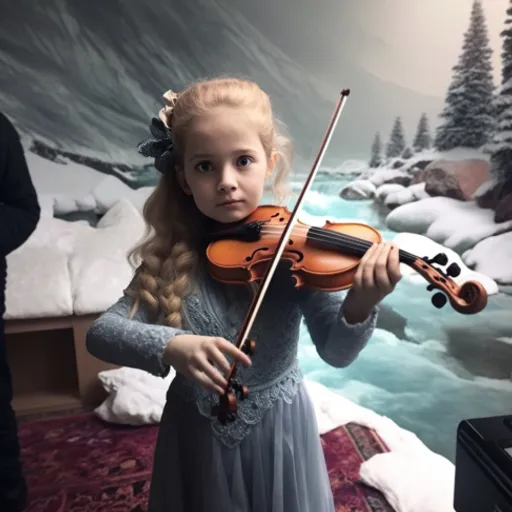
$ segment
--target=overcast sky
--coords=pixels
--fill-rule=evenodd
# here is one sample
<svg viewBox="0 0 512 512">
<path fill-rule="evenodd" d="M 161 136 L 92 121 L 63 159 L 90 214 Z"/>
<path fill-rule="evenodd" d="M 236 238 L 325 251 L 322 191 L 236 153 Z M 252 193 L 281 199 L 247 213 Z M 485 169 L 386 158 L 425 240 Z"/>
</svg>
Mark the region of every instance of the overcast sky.
<svg viewBox="0 0 512 512">
<path fill-rule="evenodd" d="M 362 65 L 368 70 L 386 80 L 393 81 L 422 93 L 437 95 L 444 95 L 451 75 L 450 69 L 456 62 L 462 46 L 463 36 L 468 27 L 472 0 L 362 0 L 366 8 L 355 13 L 362 28 L 383 40 L 386 45 L 366 49 Z M 510 0 L 482 0 L 492 47 L 494 51 L 493 60 L 496 83 L 500 80 L 501 31 L 504 27 L 505 15 Z"/>
</svg>

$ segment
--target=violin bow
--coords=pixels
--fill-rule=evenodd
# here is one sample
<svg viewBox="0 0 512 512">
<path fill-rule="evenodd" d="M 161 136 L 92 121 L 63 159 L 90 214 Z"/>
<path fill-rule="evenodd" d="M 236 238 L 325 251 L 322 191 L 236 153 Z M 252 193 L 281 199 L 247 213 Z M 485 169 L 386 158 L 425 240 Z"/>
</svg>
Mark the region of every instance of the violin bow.
<svg viewBox="0 0 512 512">
<path fill-rule="evenodd" d="M 273 257 L 261 281 L 259 288 L 254 296 L 243 323 L 235 346 L 246 353 L 250 350 L 244 350 L 247 339 L 261 306 L 268 288 L 273 277 L 296 222 L 299 211 L 319 169 L 347 99 L 350 93 L 350 89 L 343 89 L 337 102 L 314 162 L 286 226 L 282 233 Z M 218 417 L 219 421 L 224 424 L 227 420 L 233 420 L 236 409 L 236 399 L 230 390 L 236 369 L 236 362 L 233 362 L 227 378 L 228 384 L 223 395 L 220 397 L 219 404 L 212 409 L 212 414 Z M 248 392 L 245 387 L 245 395 Z"/>
</svg>

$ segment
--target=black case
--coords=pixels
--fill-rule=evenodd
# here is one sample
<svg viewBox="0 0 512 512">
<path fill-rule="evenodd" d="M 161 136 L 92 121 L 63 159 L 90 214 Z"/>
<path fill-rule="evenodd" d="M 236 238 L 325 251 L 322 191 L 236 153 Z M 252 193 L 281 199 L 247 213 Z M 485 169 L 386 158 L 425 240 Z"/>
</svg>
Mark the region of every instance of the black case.
<svg viewBox="0 0 512 512">
<path fill-rule="evenodd" d="M 512 512 L 512 415 L 464 420 L 460 423 L 457 430 L 457 443 L 456 447 L 454 507 L 457 512 Z"/>
</svg>

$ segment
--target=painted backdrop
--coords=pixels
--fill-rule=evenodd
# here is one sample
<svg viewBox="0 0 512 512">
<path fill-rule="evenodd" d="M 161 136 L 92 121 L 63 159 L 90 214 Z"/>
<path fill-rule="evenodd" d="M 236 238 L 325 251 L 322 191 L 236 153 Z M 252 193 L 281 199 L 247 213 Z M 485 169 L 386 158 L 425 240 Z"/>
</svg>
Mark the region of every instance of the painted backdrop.
<svg viewBox="0 0 512 512">
<path fill-rule="evenodd" d="M 512 29 L 512 5 L 506 0 L 432 0 L 428 2 L 404 0 L 317 0 L 262 0 L 255 2 L 196 0 L 106 2 L 70 0 L 49 0 L 42 5 L 26 0 L 2 1 L 0 35 L 0 109 L 12 119 L 22 134 L 30 167 L 45 213 L 71 221 L 82 219 L 94 225 L 100 215 L 123 196 L 140 205 L 157 179 L 151 165 L 135 153 L 136 143 L 146 136 L 148 120 L 160 109 L 162 92 L 170 88 L 178 90 L 199 77 L 224 73 L 244 74 L 258 81 L 270 95 L 280 118 L 287 124 L 298 148 L 293 187 L 300 190 L 341 88 L 349 87 L 352 92 L 326 157 L 325 164 L 308 199 L 304 215 L 369 222 L 410 252 L 431 257 L 441 251 L 462 269 L 459 279 L 478 278 L 490 293 L 487 309 L 475 316 L 460 315 L 448 305 L 438 309 L 432 305 L 426 281 L 404 268 L 404 279 L 383 305 L 378 330 L 358 360 L 346 370 L 329 369 L 316 355 L 306 332 L 302 333 L 300 358 L 306 375 L 416 432 L 430 447 L 453 459 L 456 427 L 462 418 L 506 413 L 512 403 L 512 328 L 507 318 L 512 309 L 510 260 L 512 256 L 512 131 Z"/>
</svg>

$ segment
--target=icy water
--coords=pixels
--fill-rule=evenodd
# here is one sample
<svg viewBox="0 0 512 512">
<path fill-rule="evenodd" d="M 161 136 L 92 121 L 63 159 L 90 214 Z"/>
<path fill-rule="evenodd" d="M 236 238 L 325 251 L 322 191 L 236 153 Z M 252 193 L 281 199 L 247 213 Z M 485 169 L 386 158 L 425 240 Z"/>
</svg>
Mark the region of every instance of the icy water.
<svg viewBox="0 0 512 512">
<path fill-rule="evenodd" d="M 503 313 L 512 311 L 512 298 L 501 294 L 490 298 L 490 303 L 484 311 L 471 318 L 456 313 L 448 305 L 440 311 L 430 303 L 431 294 L 426 291 L 426 283 L 412 283 L 404 279 L 384 303 L 405 319 L 409 341 L 400 340 L 394 333 L 378 328 L 368 345 L 352 365 L 344 369 L 334 369 L 320 359 L 306 329 L 302 330 L 299 356 L 301 365 L 307 377 L 324 385 L 363 406 L 389 417 L 402 427 L 414 432 L 432 449 L 453 461 L 455 453 L 456 427 L 462 419 L 512 413 L 512 346 L 500 342 L 491 343 L 486 339 L 475 338 L 475 329 L 489 329 Z M 370 201 L 345 201 L 337 195 L 343 184 L 340 180 L 314 184 L 304 209 L 308 214 L 335 219 L 365 220 L 381 231 L 385 239 L 391 239 L 396 234 L 386 229 L 382 219 Z M 452 327 L 459 328 L 455 334 L 447 334 Z"/>
</svg>

